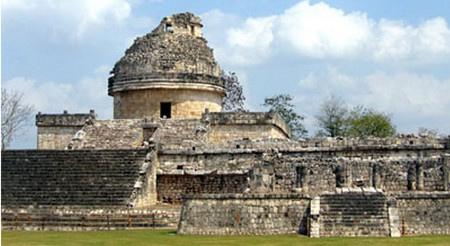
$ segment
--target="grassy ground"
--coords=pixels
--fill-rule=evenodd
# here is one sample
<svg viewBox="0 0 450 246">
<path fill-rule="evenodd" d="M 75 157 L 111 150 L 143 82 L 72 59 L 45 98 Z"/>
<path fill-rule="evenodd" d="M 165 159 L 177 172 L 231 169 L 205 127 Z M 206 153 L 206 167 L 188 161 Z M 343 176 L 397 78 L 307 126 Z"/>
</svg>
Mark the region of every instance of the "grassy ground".
<svg viewBox="0 0 450 246">
<path fill-rule="evenodd" d="M 266 236 L 190 236 L 176 235 L 174 231 L 168 230 L 124 230 L 121 231 L 81 232 L 22 232 L 18 231 L 8 232 L 2 232 L 2 236 L 1 241 L 3 246 L 12 245 L 24 245 L 28 246 L 45 245 L 115 245 L 180 245 L 184 246 L 197 245 L 299 245 L 303 245 L 307 246 L 312 245 L 362 245 L 366 246 L 389 245 L 401 246 L 402 245 L 450 245 L 450 236 L 425 236 L 394 238 L 328 238 L 312 239 L 304 236 L 294 235 Z"/>
</svg>

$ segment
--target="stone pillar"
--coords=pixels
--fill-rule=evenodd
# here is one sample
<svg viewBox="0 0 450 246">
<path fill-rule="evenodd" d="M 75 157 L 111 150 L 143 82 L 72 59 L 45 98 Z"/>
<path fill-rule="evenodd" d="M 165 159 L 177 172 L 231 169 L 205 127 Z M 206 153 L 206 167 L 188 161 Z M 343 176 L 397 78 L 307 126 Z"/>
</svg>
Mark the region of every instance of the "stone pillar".
<svg viewBox="0 0 450 246">
<path fill-rule="evenodd" d="M 397 205 L 395 198 L 392 198 L 388 200 L 388 212 L 390 235 L 392 237 L 399 237 L 401 236 L 400 229 L 400 220 Z"/>
<path fill-rule="evenodd" d="M 309 236 L 313 238 L 319 238 L 320 236 L 320 224 L 319 220 L 320 214 L 320 198 L 321 197 L 317 196 L 310 201 L 310 214 L 308 224 L 308 228 Z"/>
<path fill-rule="evenodd" d="M 156 188 L 157 170 L 159 166 L 158 156 L 157 158 L 158 146 L 154 143 L 150 143 L 149 148 L 143 163 L 139 172 L 139 177 L 134 186 L 132 194 L 130 200 L 129 206 L 139 208 L 151 206 L 156 204 L 157 200 L 157 186 Z"/>
<path fill-rule="evenodd" d="M 423 190 L 424 188 L 424 176 L 423 171 L 424 161 L 421 157 L 416 163 L 416 173 L 417 171 L 416 178 L 416 186 L 417 190 Z"/>
<path fill-rule="evenodd" d="M 308 188 L 308 168 L 305 166 L 297 166 L 295 170 L 296 175 L 295 178 L 295 185 L 294 190 L 296 191 L 307 192 Z"/>
<path fill-rule="evenodd" d="M 443 189 L 444 191 L 448 191 L 449 190 L 450 176 L 450 154 L 443 154 L 442 157 L 443 175 Z"/>
<path fill-rule="evenodd" d="M 407 189 L 410 190 L 416 190 L 416 173 L 417 175 L 416 169 L 416 165 L 411 165 L 408 167 L 407 176 Z"/>
<path fill-rule="evenodd" d="M 372 166 L 372 186 L 376 189 L 377 189 L 381 188 L 380 171 L 381 167 L 380 164 L 376 163 Z"/>
<path fill-rule="evenodd" d="M 336 180 L 336 186 L 337 188 L 348 187 L 347 174 L 345 164 L 339 164 L 335 169 L 334 171 Z"/>
</svg>

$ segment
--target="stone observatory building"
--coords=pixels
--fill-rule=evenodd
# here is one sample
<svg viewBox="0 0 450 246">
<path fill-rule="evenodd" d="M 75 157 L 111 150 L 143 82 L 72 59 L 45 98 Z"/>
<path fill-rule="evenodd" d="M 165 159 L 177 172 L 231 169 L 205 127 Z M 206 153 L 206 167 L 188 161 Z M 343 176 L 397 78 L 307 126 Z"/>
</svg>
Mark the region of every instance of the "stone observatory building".
<svg viewBox="0 0 450 246">
<path fill-rule="evenodd" d="M 89 113 L 36 114 L 36 124 L 38 133 L 36 150 L 2 150 L 1 180 L 2 198 L 2 228 L 9 230 L 101 230 L 149 227 L 174 227 L 180 234 L 223 235 L 299 233 L 313 237 L 342 236 L 393 236 L 427 234 L 450 234 L 450 138 L 436 138 L 428 136 L 402 135 L 390 138 L 315 138 L 303 140 L 292 140 L 288 125 L 278 114 L 271 112 L 223 112 L 221 107 L 226 88 L 220 76 L 221 70 L 201 33 L 202 24 L 200 18 L 190 13 L 182 13 L 167 17 L 150 33 L 138 38 L 113 68 L 108 83 L 108 94 L 114 97 L 114 119 L 100 120 L 92 109 Z"/>
<path fill-rule="evenodd" d="M 191 14 L 181 14 L 164 18 L 159 25 L 150 33 L 142 37 L 137 38 L 125 54 L 116 64 L 111 72 L 113 76 L 109 79 L 108 94 L 114 97 L 114 119 L 129 119 L 149 117 L 184 119 L 201 118 L 202 113 L 207 109 L 211 112 L 221 112 L 222 98 L 225 94 L 223 81 L 220 77 L 221 70 L 214 58 L 212 49 L 207 46 L 207 42 L 202 36 L 200 18 Z"/>
</svg>

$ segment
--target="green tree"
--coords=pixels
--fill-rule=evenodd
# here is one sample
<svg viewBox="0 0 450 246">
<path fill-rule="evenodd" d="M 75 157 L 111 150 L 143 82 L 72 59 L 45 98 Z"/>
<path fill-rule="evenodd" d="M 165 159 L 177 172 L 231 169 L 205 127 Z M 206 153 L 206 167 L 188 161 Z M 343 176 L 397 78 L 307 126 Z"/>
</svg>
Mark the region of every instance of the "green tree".
<svg viewBox="0 0 450 246">
<path fill-rule="evenodd" d="M 361 106 L 359 106 L 354 108 L 350 114 L 348 121 L 348 136 L 357 137 L 365 137 L 370 136 L 383 138 L 388 137 L 395 135 L 396 131 L 395 127 L 392 123 L 391 119 L 388 115 L 384 113 L 378 112 L 372 109 L 367 109 Z"/>
<path fill-rule="evenodd" d="M 263 107 L 268 107 L 270 112 L 277 112 L 284 119 L 291 129 L 292 137 L 295 139 L 306 137 L 307 131 L 303 124 L 304 117 L 296 113 L 294 109 L 294 105 L 291 103 L 292 99 L 291 95 L 285 94 L 282 94 L 271 97 L 265 97 Z"/>
<path fill-rule="evenodd" d="M 317 124 L 320 130 L 318 135 L 323 136 L 328 136 L 332 137 L 341 136 L 345 136 L 348 129 L 348 115 L 349 111 L 343 99 L 332 95 L 322 103 L 320 107 L 320 111 L 318 115 L 316 115 Z"/>
</svg>

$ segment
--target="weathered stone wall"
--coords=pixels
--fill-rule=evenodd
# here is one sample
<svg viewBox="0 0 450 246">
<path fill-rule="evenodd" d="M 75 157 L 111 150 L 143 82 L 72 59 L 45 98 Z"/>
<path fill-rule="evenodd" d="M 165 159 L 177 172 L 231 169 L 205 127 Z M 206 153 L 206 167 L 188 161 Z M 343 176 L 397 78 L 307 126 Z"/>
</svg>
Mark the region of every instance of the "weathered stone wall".
<svg viewBox="0 0 450 246">
<path fill-rule="evenodd" d="M 158 174 L 208 174 L 214 172 L 218 174 L 242 174 L 247 172 L 252 166 L 261 161 L 261 153 L 247 152 L 241 152 L 243 151 L 236 152 L 230 151 L 206 153 L 200 150 L 200 151 L 190 149 L 185 151 L 166 151 L 160 152 L 158 157 L 159 165 Z"/>
<path fill-rule="evenodd" d="M 215 195 L 201 195 L 187 196 L 182 208 L 178 230 L 179 234 L 216 235 L 236 235 L 255 234 L 260 235 L 294 233 L 306 233 L 306 219 L 310 198 L 297 194 L 264 194 L 259 195 L 251 194 L 220 194 Z"/>
<path fill-rule="evenodd" d="M 182 194 L 203 194 L 232 193 L 242 193 L 247 187 L 247 174 L 223 175 L 212 174 L 206 175 L 188 175 L 158 175 L 157 180 L 158 202 L 177 204 L 181 203 Z"/>
<path fill-rule="evenodd" d="M 157 146 L 153 145 L 147 147 L 147 152 L 145 158 L 141 167 L 139 171 L 139 176 L 135 183 L 133 187 L 134 189 L 132 193 L 130 199 L 130 203 L 127 205 L 137 208 L 147 207 L 153 205 L 157 203 L 157 196 L 156 173 L 158 168 L 157 153 Z"/>
<path fill-rule="evenodd" d="M 179 222 L 180 207 L 156 206 L 139 209 L 134 208 L 106 207 L 92 207 L 88 206 L 84 207 L 52 207 L 54 206 L 46 207 L 41 206 L 36 208 L 29 207 L 19 208 L 2 208 L 2 230 L 46 230 L 69 231 L 100 230 L 128 229 L 133 228 L 149 228 L 166 227 L 175 228 Z"/>
<path fill-rule="evenodd" d="M 210 125 L 210 129 L 207 134 L 209 142 L 218 144 L 230 141 L 241 140 L 245 139 L 249 140 L 262 139 L 287 139 L 291 135 L 289 127 L 279 114 L 271 112 L 222 112 L 218 113 L 204 113 L 201 121 L 206 122 Z"/>
<path fill-rule="evenodd" d="M 450 192 L 424 192 L 422 193 L 404 193 L 396 196 L 398 209 L 400 217 L 400 230 L 401 234 L 406 235 L 435 234 L 450 234 Z"/>
<path fill-rule="evenodd" d="M 172 102 L 172 110 L 171 115 L 173 119 L 200 119 L 203 113 L 207 108 L 212 112 L 217 112 L 221 111 L 222 92 L 219 92 L 205 88 L 196 90 L 194 84 L 188 88 L 169 88 L 142 90 L 135 90 L 124 92 L 119 92 L 114 95 L 114 119 L 132 119 L 148 117 L 160 118 L 160 102 Z"/>
<path fill-rule="evenodd" d="M 200 17 L 194 15 L 190 13 L 181 13 L 174 16 L 170 16 L 166 17 L 162 20 L 160 24 L 153 32 L 169 32 L 177 34 L 181 34 L 192 35 L 196 37 L 201 37 L 201 28 L 202 26 Z M 169 31 L 167 27 L 168 23 L 171 26 Z"/>
<path fill-rule="evenodd" d="M 64 126 L 46 127 L 42 126 L 37 128 L 37 149 L 58 149 L 62 150 L 66 148 L 72 139 L 75 134 L 83 127 L 81 126 L 77 126 L 73 127 L 69 126 Z"/>
<path fill-rule="evenodd" d="M 65 149 L 70 142 L 75 133 L 82 128 L 86 121 L 95 119 L 95 111 L 91 110 L 89 114 L 70 114 L 66 111 L 62 114 L 41 114 L 40 112 L 36 115 L 37 137 L 37 149 Z"/>
<path fill-rule="evenodd" d="M 408 157 L 399 158 L 379 157 L 372 157 L 369 152 L 359 157 L 342 157 L 345 155 L 338 155 L 341 157 L 333 157 L 333 153 L 286 153 L 276 157 L 270 161 L 274 167 L 274 191 L 279 192 L 288 192 L 292 191 L 305 192 L 312 195 L 327 191 L 333 191 L 338 187 L 372 187 L 382 189 L 387 192 L 415 190 L 431 191 L 440 190 L 445 190 L 449 185 L 445 178 L 445 169 L 443 165 L 443 158 L 436 156 L 426 158 Z M 353 154 L 357 155 L 357 151 Z"/>
<path fill-rule="evenodd" d="M 143 146 L 143 136 L 142 119 L 121 119 L 119 120 L 93 120 L 86 123 L 81 130 L 74 135 L 67 148 L 72 149 L 135 149 Z"/>
<path fill-rule="evenodd" d="M 286 134 L 278 128 L 272 125 L 212 125 L 208 134 L 208 141 L 214 143 L 218 143 L 236 140 L 237 139 L 248 139 L 271 138 L 278 138 L 282 139 L 286 138 Z"/>
<path fill-rule="evenodd" d="M 444 159 L 432 151 L 430 157 L 406 157 L 416 152 L 412 151 L 407 152 L 394 158 L 391 157 L 390 151 L 378 152 L 376 150 L 361 152 L 356 151 L 350 152 L 306 151 L 300 152 L 269 153 L 252 150 L 234 148 L 227 151 L 198 149 L 192 150 L 165 150 L 160 153 L 159 159 L 160 164 L 158 174 L 200 174 L 207 175 L 212 172 L 218 172 L 219 174 L 246 173 L 253 170 L 256 165 L 267 163 L 273 166 L 274 173 L 270 175 L 273 181 L 272 192 L 299 192 L 316 195 L 326 191 L 333 191 L 338 187 L 373 187 L 389 192 L 416 190 L 430 191 L 437 190 L 444 190 L 449 187 L 448 179 L 443 164 Z"/>
</svg>

